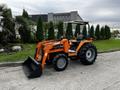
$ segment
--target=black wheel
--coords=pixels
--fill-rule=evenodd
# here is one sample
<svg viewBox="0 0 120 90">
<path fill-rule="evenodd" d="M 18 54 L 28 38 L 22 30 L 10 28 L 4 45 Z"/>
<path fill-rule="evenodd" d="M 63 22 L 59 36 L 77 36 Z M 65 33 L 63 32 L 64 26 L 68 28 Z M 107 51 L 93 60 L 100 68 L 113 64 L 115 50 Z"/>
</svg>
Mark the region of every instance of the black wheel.
<svg viewBox="0 0 120 90">
<path fill-rule="evenodd" d="M 59 54 L 55 56 L 53 60 L 54 69 L 57 71 L 61 71 L 65 70 L 68 64 L 68 59 L 66 55 L 64 54 Z"/>
<path fill-rule="evenodd" d="M 88 44 L 83 45 L 79 51 L 78 55 L 80 58 L 81 63 L 85 65 L 90 65 L 94 63 L 96 59 L 97 55 L 97 51 L 96 47 L 92 44 L 90 43 L 86 43 Z"/>
</svg>

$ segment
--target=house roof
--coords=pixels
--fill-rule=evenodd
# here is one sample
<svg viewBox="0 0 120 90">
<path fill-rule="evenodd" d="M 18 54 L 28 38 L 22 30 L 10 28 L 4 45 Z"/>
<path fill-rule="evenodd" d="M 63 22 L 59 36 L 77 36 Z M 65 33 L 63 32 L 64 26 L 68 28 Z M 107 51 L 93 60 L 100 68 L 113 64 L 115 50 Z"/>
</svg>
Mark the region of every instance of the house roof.
<svg viewBox="0 0 120 90">
<path fill-rule="evenodd" d="M 40 16 L 44 22 L 47 22 L 48 20 L 48 15 L 46 14 L 39 14 L 35 15 L 30 15 L 30 17 L 33 21 L 37 21 Z"/>
</svg>

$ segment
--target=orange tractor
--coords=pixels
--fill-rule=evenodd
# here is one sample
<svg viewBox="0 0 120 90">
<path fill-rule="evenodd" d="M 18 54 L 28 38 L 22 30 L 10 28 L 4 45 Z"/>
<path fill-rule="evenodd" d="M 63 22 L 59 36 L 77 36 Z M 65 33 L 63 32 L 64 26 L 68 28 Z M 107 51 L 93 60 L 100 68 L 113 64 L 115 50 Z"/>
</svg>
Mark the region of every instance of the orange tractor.
<svg viewBox="0 0 120 90">
<path fill-rule="evenodd" d="M 93 64 L 95 62 L 97 55 L 97 50 L 95 46 L 90 42 L 94 41 L 90 38 L 87 39 L 83 40 L 74 40 L 62 39 L 58 41 L 52 40 L 51 40 L 40 42 L 37 44 L 36 50 L 34 58 L 30 57 L 28 57 L 28 58 L 23 64 L 24 69 L 26 74 L 28 78 L 33 78 L 41 76 L 42 73 L 44 69 L 46 64 L 52 63 L 55 70 L 57 71 L 61 71 L 65 70 L 68 64 L 70 59 L 73 57 L 77 58 L 74 60 L 80 60 L 82 64 L 89 65 Z"/>
</svg>

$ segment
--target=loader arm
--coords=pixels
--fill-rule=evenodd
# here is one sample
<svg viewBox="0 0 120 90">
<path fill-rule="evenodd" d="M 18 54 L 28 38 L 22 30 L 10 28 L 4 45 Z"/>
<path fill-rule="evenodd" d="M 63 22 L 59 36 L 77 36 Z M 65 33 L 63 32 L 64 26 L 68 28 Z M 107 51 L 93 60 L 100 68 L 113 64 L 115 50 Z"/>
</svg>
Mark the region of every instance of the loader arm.
<svg viewBox="0 0 120 90">
<path fill-rule="evenodd" d="M 44 48 L 44 53 L 41 64 L 42 65 L 42 69 L 44 69 L 44 66 L 46 63 L 47 58 L 49 53 L 50 53 L 50 49 L 54 48 L 53 47 L 53 45 L 49 44 L 46 45 L 48 46 Z"/>
<path fill-rule="evenodd" d="M 34 58 L 36 61 L 40 61 L 40 57 L 41 59 L 40 54 L 40 50 L 42 46 L 42 44 L 43 43 L 39 42 L 36 47 L 35 55 Z"/>
</svg>

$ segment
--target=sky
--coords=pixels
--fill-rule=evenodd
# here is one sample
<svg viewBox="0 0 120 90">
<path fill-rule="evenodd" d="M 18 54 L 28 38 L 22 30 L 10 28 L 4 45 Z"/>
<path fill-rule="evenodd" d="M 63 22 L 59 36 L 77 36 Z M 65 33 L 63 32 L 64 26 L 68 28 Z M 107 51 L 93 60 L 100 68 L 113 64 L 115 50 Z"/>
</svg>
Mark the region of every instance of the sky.
<svg viewBox="0 0 120 90">
<path fill-rule="evenodd" d="M 63 12 L 78 11 L 79 15 L 84 19 L 82 20 L 88 21 L 93 24 L 100 24 L 102 25 L 107 24 L 112 26 L 110 27 L 114 27 L 119 28 L 120 24 L 120 0 L 0 0 L 0 4 L 1 3 L 7 4 L 8 7 L 12 9 L 13 15 L 20 15 L 22 14 L 22 10 L 25 9 L 27 10 L 29 14 L 44 14 L 52 12 L 57 13 Z"/>
</svg>

